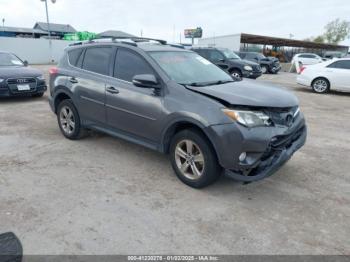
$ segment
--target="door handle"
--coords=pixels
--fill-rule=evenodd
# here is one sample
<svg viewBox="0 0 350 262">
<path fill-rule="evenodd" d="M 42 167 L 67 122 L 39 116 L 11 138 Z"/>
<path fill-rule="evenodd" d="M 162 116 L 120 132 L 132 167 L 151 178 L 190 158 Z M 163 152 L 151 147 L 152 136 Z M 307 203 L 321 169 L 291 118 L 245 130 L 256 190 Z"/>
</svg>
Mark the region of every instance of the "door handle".
<svg viewBox="0 0 350 262">
<path fill-rule="evenodd" d="M 69 80 L 70 82 L 76 84 L 74 83 L 78 83 L 78 81 L 75 77 L 71 77 Z"/>
<path fill-rule="evenodd" d="M 112 87 L 107 87 L 106 91 L 112 94 L 118 94 L 119 93 L 119 89 L 118 91 L 115 87 L 111 86 Z"/>
</svg>

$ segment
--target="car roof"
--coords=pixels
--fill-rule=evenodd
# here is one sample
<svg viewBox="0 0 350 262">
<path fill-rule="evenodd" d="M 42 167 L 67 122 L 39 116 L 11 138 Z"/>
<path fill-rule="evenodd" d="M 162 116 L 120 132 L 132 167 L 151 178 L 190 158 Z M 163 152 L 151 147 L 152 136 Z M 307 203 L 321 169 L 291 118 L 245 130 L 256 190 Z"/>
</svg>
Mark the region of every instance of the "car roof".
<svg viewBox="0 0 350 262">
<path fill-rule="evenodd" d="M 302 55 L 318 55 L 315 53 L 300 53 L 296 54 L 297 56 Z"/>
</svg>

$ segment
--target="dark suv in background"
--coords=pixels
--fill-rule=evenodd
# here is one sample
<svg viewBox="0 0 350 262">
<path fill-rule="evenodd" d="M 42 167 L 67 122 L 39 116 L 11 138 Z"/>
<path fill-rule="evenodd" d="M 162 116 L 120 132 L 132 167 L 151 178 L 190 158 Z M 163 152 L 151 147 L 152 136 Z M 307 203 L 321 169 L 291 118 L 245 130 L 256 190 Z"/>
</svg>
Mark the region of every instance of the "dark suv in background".
<svg viewBox="0 0 350 262">
<path fill-rule="evenodd" d="M 291 93 L 280 88 L 260 85 L 252 81 L 234 81 L 230 75 L 194 52 L 169 46 L 165 41 L 155 41 L 140 38 L 120 41 L 97 40 L 84 43 L 79 43 L 66 49 L 58 67 L 50 69 L 50 104 L 53 112 L 57 114 L 58 125 L 63 135 L 69 139 L 79 139 L 87 129 L 94 129 L 147 147 L 170 155 L 172 166 L 179 179 L 191 187 L 200 188 L 213 183 L 225 169 L 227 175 L 238 180 L 248 182 L 260 180 L 274 173 L 306 142 L 306 127 L 304 117 L 299 108 L 297 98 Z"/>
<path fill-rule="evenodd" d="M 242 78 L 242 77 L 255 79 L 261 76 L 262 72 L 259 64 L 247 60 L 243 60 L 237 55 L 233 51 L 229 50 L 231 49 L 221 48 L 199 47 L 195 47 L 190 50 L 194 51 L 200 55 L 218 66 L 236 78 Z"/>
<path fill-rule="evenodd" d="M 258 63 L 261 67 L 263 75 L 264 74 L 269 73 L 276 74 L 281 70 L 281 66 L 279 61 L 277 58 L 273 57 L 267 57 L 264 55 L 260 53 L 256 52 L 238 52 L 238 55 L 243 59 Z"/>
</svg>

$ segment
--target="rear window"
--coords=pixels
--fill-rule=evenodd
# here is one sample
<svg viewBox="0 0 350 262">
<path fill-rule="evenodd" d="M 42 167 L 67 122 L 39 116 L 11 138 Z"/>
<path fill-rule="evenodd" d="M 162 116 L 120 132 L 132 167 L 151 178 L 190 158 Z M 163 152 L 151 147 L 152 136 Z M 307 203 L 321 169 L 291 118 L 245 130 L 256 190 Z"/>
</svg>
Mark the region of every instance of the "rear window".
<svg viewBox="0 0 350 262">
<path fill-rule="evenodd" d="M 71 65 L 76 66 L 77 66 L 78 61 L 83 51 L 83 49 L 81 48 L 77 49 L 75 49 L 68 52 L 69 62 Z"/>
<path fill-rule="evenodd" d="M 109 75 L 109 70 L 110 60 L 113 54 L 113 49 L 110 47 L 94 47 L 90 48 L 87 48 L 85 54 L 82 68 L 85 70 L 105 75 Z"/>
</svg>

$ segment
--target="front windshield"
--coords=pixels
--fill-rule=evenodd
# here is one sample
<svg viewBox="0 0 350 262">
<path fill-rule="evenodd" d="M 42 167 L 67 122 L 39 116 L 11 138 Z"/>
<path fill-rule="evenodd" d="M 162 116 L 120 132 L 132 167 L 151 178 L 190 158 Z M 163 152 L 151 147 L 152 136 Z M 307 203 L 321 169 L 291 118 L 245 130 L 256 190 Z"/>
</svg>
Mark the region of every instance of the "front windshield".
<svg viewBox="0 0 350 262">
<path fill-rule="evenodd" d="M 223 82 L 221 83 L 233 81 L 231 77 L 226 73 L 216 66 L 204 58 L 193 52 L 169 51 L 154 51 L 149 53 L 150 54 L 170 78 L 180 84 L 192 85 L 208 83 Z"/>
<path fill-rule="evenodd" d="M 240 60 L 241 58 L 239 56 L 229 49 L 225 49 L 227 48 L 223 49 L 220 49 L 220 51 L 224 54 L 227 59 L 236 59 Z"/>
<path fill-rule="evenodd" d="M 10 53 L 0 53 L 0 66 L 23 66 L 23 62 L 16 56 Z"/>
</svg>

